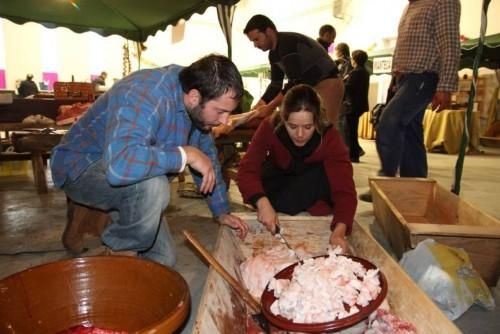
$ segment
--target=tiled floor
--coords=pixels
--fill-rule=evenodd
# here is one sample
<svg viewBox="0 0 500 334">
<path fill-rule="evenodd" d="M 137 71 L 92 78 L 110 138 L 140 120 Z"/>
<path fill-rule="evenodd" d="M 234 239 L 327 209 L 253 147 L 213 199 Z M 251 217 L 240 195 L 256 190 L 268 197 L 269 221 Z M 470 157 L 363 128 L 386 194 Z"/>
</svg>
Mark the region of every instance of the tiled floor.
<svg viewBox="0 0 500 334">
<path fill-rule="evenodd" d="M 36 195 L 30 175 L 13 177 L 9 176 L 0 176 L 0 279 L 14 273 L 35 265 L 72 256 L 64 250 L 60 242 L 61 233 L 65 225 L 66 206 L 65 197 L 62 192 L 49 185 L 49 193 L 44 195 Z M 181 333 L 190 333 L 193 319 L 196 315 L 197 306 L 208 270 L 206 265 L 197 254 L 185 241 L 181 233 L 183 229 L 190 229 L 205 247 L 211 250 L 214 244 L 218 227 L 210 218 L 209 212 L 203 200 L 196 199 L 178 198 L 175 191 L 178 184 L 174 183 L 171 203 L 166 213 L 177 244 L 178 254 L 178 262 L 175 268 L 183 275 L 190 287 L 193 307 L 191 317 Z M 500 220 L 500 207 L 498 200 L 498 189 L 500 189 L 500 150 L 486 149 L 484 154 L 466 156 L 461 186 L 461 197 Z M 486 312 L 475 305 L 455 322 L 465 333 L 478 334 L 500 333 L 500 306 L 494 311 Z M 361 158 L 361 163 L 354 165 L 355 181 L 358 193 L 368 190 L 368 177 L 376 174 L 379 165 L 373 141 L 362 141 L 362 145 L 367 154 Z M 441 154 L 429 154 L 430 177 L 434 178 L 446 188 L 451 188 L 456 156 Z M 379 241 L 388 248 L 373 222 L 374 220 L 371 203 L 359 202 L 356 218 L 359 222 L 369 226 Z M 242 203 L 238 192 L 233 182 L 229 192 L 234 212 L 248 210 Z M 91 255 L 100 251 L 101 247 L 98 238 L 88 237 L 85 245 L 91 249 L 86 254 Z"/>
</svg>

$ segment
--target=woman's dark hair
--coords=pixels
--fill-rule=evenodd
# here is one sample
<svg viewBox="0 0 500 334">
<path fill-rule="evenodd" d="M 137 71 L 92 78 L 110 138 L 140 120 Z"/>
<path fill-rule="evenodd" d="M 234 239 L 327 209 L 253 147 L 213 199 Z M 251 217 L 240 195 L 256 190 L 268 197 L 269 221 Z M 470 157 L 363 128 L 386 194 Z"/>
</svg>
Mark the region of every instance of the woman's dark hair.
<svg viewBox="0 0 500 334">
<path fill-rule="evenodd" d="M 325 132 L 329 125 L 325 112 L 322 108 L 321 98 L 317 93 L 312 86 L 304 84 L 299 84 L 289 89 L 285 95 L 281 105 L 280 110 L 273 115 L 272 121 L 276 130 L 284 124 L 289 118 L 291 113 L 303 111 L 311 112 L 313 115 L 313 121 L 317 132 L 321 135 Z"/>
<path fill-rule="evenodd" d="M 349 46 L 345 43 L 339 43 L 335 48 L 335 50 L 341 51 L 340 52 L 345 58 L 349 58 L 350 55 L 350 51 Z"/>
<path fill-rule="evenodd" d="M 271 28 L 272 30 L 277 31 L 275 24 L 266 16 L 259 14 L 252 16 L 252 18 L 247 22 L 245 29 L 244 27 L 244 34 L 249 34 L 247 33 L 251 31 L 257 29 L 261 32 L 265 32 L 266 28 Z"/>
<path fill-rule="evenodd" d="M 366 52 L 362 50 L 356 50 L 352 52 L 352 58 L 356 63 L 357 65 L 361 67 L 365 66 L 366 63 L 368 59 L 368 56 Z"/>
<path fill-rule="evenodd" d="M 188 93 L 191 89 L 195 89 L 199 91 L 201 95 L 203 103 L 221 96 L 229 91 L 232 91 L 236 100 L 240 100 L 243 94 L 243 84 L 241 76 L 235 64 L 227 57 L 220 55 L 211 54 L 200 59 L 180 71 L 179 75 L 179 79 L 181 83 L 183 92 Z"/>
</svg>

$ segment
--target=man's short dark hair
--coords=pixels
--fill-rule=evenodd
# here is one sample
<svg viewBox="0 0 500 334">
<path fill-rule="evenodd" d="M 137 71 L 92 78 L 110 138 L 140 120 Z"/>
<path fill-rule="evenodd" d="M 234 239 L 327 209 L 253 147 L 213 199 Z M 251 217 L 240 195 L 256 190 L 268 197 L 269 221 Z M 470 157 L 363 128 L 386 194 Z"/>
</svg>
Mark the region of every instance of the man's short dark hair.
<svg viewBox="0 0 500 334">
<path fill-rule="evenodd" d="M 335 29 L 332 25 L 328 24 L 324 24 L 326 25 L 321 26 L 319 30 L 319 36 L 321 36 L 326 33 L 336 34 L 336 30 Z"/>
<path fill-rule="evenodd" d="M 363 67 L 366 63 L 368 59 L 368 56 L 366 52 L 362 50 L 356 50 L 352 52 L 352 58 L 356 63 L 359 66 Z"/>
<path fill-rule="evenodd" d="M 261 32 L 265 32 L 266 28 L 271 28 L 272 30 L 277 31 L 275 24 L 266 16 L 259 14 L 252 16 L 252 18 L 247 22 L 245 29 L 244 27 L 244 34 L 249 34 L 247 33 L 251 31 L 257 29 Z"/>
<path fill-rule="evenodd" d="M 234 94 L 233 99 L 240 100 L 243 94 L 243 84 L 241 76 L 235 64 L 227 57 L 220 55 L 211 54 L 200 59 L 180 71 L 179 78 L 184 93 L 188 93 L 191 89 L 195 89 L 199 91 L 201 95 L 203 103 L 221 96 L 231 90 Z"/>
</svg>

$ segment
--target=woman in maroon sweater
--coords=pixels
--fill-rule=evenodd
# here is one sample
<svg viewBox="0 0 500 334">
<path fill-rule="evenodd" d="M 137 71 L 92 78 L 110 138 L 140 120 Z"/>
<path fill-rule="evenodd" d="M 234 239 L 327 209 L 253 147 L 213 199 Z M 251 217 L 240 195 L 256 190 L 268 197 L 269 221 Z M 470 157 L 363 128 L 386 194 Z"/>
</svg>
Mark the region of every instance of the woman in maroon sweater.
<svg viewBox="0 0 500 334">
<path fill-rule="evenodd" d="M 258 211 L 258 219 L 272 234 L 279 223 L 277 212 L 293 215 L 305 211 L 316 216 L 333 214 L 331 229 L 330 244 L 333 246 L 340 245 L 345 252 L 349 251 L 344 236 L 350 234 L 357 204 L 353 173 L 348 151 L 338 131 L 327 123 L 326 117 L 321 110 L 320 98 L 310 85 L 297 85 L 290 89 L 285 96 L 280 111 L 262 122 L 254 135 L 246 153 L 240 164 L 238 172 L 238 186 L 245 202 L 253 205 Z"/>
</svg>

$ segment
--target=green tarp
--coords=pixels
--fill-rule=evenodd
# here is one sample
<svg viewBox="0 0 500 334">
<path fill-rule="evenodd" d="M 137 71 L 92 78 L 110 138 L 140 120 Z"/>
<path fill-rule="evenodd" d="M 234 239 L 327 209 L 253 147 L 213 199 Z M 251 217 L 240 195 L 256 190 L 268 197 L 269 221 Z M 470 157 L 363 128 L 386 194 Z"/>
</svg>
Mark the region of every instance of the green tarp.
<svg viewBox="0 0 500 334">
<path fill-rule="evenodd" d="M 40 23 L 47 27 L 65 27 L 79 33 L 87 31 L 93 31 L 103 36 L 116 34 L 133 41 L 144 42 L 148 36 L 153 35 L 159 30 L 163 30 L 170 24 L 175 24 L 180 19 L 189 19 L 193 13 L 202 13 L 210 6 L 215 6 L 219 4 L 232 5 L 240 0 L 52 0 L 48 1 L 32 0 L 0 0 L 0 16 L 18 24 L 29 22 L 35 22 Z"/>
<path fill-rule="evenodd" d="M 487 36 L 485 38 L 481 60 L 479 66 L 494 69 L 500 68 L 500 33 Z M 465 68 L 472 68 L 473 62 L 478 45 L 479 39 L 472 39 L 461 42 L 461 52 L 460 69 Z M 372 74 L 373 58 L 392 56 L 393 49 L 386 49 L 378 51 L 370 52 L 367 64 L 368 69 Z"/>
<path fill-rule="evenodd" d="M 500 34 L 495 34 L 493 35 L 485 36 L 481 59 L 480 60 L 479 66 L 494 69 L 500 68 Z M 477 47 L 478 47 L 479 39 L 472 39 L 462 42 L 461 47 L 461 57 L 460 68 L 472 68 L 475 55 Z"/>
</svg>

